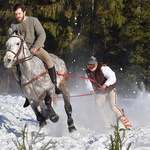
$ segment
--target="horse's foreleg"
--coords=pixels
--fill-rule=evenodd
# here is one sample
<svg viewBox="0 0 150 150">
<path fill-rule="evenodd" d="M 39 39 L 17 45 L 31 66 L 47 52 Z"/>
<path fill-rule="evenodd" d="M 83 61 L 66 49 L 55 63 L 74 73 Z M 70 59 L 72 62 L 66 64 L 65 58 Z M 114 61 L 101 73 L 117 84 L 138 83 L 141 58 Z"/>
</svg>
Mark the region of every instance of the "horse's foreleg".
<svg viewBox="0 0 150 150">
<path fill-rule="evenodd" d="M 36 117 L 37 115 L 37 119 L 39 122 L 39 127 L 44 127 L 47 123 L 46 124 L 46 119 L 41 113 L 37 111 Z"/>
<path fill-rule="evenodd" d="M 59 118 L 59 117 L 55 112 L 52 106 L 51 107 L 52 99 L 48 93 L 47 93 L 45 97 L 45 103 L 48 109 L 49 115 L 50 120 L 55 123 L 56 122 L 58 122 Z"/>
<path fill-rule="evenodd" d="M 44 127 L 47 123 L 46 124 L 46 119 L 38 110 L 36 106 L 32 103 L 31 106 L 36 116 L 37 120 L 39 123 L 39 127 Z"/>
<path fill-rule="evenodd" d="M 62 88 L 62 93 L 64 101 L 64 105 L 65 109 L 68 119 L 67 121 L 68 127 L 69 132 L 72 132 L 76 130 L 75 125 L 74 127 L 74 122 L 72 116 L 72 107 L 70 103 L 70 96 L 68 87 L 66 79 L 65 81 L 64 79 L 63 83 L 60 84 L 61 90 Z"/>
</svg>

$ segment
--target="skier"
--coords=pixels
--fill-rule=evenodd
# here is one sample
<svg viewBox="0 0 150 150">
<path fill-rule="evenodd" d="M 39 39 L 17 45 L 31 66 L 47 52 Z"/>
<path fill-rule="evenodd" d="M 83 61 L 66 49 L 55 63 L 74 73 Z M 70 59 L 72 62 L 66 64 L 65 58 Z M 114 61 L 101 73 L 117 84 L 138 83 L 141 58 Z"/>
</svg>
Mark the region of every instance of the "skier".
<svg viewBox="0 0 150 150">
<path fill-rule="evenodd" d="M 87 88 L 91 93 L 91 94 L 95 94 L 96 103 L 101 114 L 105 125 L 107 127 L 111 127 L 109 122 L 106 116 L 103 106 L 106 100 L 107 97 L 109 101 L 109 105 L 111 109 L 116 115 L 117 118 L 122 122 L 126 129 L 131 129 L 132 127 L 132 126 L 127 118 L 126 116 L 125 118 L 124 112 L 117 106 L 116 91 L 116 77 L 115 73 L 110 67 L 106 65 L 101 62 L 97 62 L 97 60 L 93 55 L 89 60 L 87 65 L 86 76 L 87 77 L 96 81 L 96 83 L 91 81 L 92 80 L 86 80 Z"/>
</svg>

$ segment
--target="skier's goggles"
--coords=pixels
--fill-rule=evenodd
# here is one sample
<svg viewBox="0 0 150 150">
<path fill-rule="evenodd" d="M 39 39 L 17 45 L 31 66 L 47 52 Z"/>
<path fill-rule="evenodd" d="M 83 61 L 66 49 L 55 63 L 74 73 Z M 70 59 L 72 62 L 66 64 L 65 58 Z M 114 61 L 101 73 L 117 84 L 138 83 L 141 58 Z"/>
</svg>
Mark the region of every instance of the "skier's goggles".
<svg viewBox="0 0 150 150">
<path fill-rule="evenodd" d="M 88 68 L 91 69 L 92 69 L 96 66 L 93 64 L 88 64 Z"/>
</svg>

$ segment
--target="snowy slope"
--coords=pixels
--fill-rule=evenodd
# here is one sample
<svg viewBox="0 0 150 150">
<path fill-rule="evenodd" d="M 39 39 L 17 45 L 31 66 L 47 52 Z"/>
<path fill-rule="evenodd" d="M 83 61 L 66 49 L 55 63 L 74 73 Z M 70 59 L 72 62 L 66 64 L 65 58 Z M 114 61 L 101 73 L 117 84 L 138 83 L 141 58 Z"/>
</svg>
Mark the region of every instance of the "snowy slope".
<svg viewBox="0 0 150 150">
<path fill-rule="evenodd" d="M 62 99 L 58 99 L 57 106 L 54 108 L 60 117 L 59 122 L 55 123 L 48 121 L 47 126 L 43 128 L 40 132 L 44 139 L 45 140 L 41 142 L 47 142 L 51 139 L 57 142 L 56 150 L 106 150 L 110 142 L 109 137 L 113 132 L 113 130 L 104 128 L 98 114 L 94 101 L 94 96 L 89 96 L 83 97 L 72 98 L 71 102 L 73 109 L 73 116 L 75 124 L 77 130 L 73 133 L 68 133 L 67 125 L 66 120 L 66 116 Z M 16 140 L 21 138 L 21 131 L 26 123 L 28 124 L 28 129 L 29 135 L 35 134 L 38 130 L 38 123 L 32 110 L 30 107 L 24 108 L 22 106 L 25 100 L 22 96 L 18 95 L 0 95 L 0 150 L 16 150 L 16 147 L 13 142 L 12 139 Z M 125 150 L 127 144 L 130 142 L 132 143 L 132 150 L 150 150 L 150 122 L 149 124 L 150 116 L 150 95 L 144 92 L 141 92 L 137 99 L 121 99 L 117 102 L 119 107 L 124 108 L 126 114 L 130 120 L 133 126 L 133 130 L 126 132 L 127 141 L 124 147 Z M 106 104 L 107 113 L 110 120 L 113 125 L 115 123 L 115 119 L 114 115 L 109 109 L 108 105 Z M 38 150 L 43 143 L 37 143 L 34 147 L 35 150 Z"/>
</svg>

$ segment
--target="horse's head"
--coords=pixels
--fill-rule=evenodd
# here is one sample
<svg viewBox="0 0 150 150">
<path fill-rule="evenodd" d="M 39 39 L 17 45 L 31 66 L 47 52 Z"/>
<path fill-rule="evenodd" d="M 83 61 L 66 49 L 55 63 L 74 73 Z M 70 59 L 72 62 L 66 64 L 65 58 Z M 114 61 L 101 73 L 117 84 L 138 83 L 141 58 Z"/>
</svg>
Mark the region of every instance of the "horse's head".
<svg viewBox="0 0 150 150">
<path fill-rule="evenodd" d="M 20 34 L 16 31 L 15 31 L 11 33 L 6 43 L 6 53 L 4 57 L 4 64 L 6 68 L 11 68 L 12 66 L 21 62 L 24 62 L 25 60 L 25 55 L 26 51 L 25 53 L 26 50 L 24 49 L 27 49 L 27 46 Z"/>
</svg>

